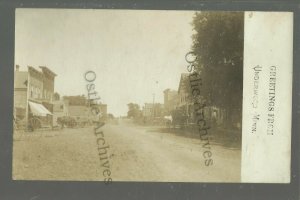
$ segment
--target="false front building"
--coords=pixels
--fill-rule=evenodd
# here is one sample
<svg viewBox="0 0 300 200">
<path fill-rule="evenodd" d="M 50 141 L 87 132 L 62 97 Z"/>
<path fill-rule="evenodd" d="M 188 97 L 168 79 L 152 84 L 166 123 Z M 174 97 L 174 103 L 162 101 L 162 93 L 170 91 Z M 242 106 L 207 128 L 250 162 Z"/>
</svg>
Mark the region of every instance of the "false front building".
<svg viewBox="0 0 300 200">
<path fill-rule="evenodd" d="M 53 126 L 53 103 L 52 103 L 54 91 L 54 82 L 56 74 L 46 67 L 42 66 L 38 70 L 32 67 L 28 66 L 27 71 L 20 71 L 18 64 L 14 74 L 14 116 L 15 122 L 21 125 L 25 128 L 39 128 L 43 126 Z"/>
</svg>

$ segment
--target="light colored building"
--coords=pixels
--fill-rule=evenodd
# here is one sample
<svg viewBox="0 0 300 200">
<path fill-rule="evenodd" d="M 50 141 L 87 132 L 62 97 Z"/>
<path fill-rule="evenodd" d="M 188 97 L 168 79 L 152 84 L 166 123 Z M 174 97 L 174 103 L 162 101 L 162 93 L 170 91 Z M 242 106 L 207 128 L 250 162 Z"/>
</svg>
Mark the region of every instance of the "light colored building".
<svg viewBox="0 0 300 200">
<path fill-rule="evenodd" d="M 16 64 L 16 69 L 14 73 L 14 115 L 16 120 L 24 120 L 25 126 L 29 123 L 33 116 L 40 118 L 40 121 L 52 126 L 53 120 L 52 115 L 53 109 L 53 105 L 52 100 L 54 92 L 54 81 L 56 74 L 46 67 L 39 67 L 39 70 L 34 68 L 30 66 L 27 67 L 27 71 L 20 71 L 20 66 Z"/>
<path fill-rule="evenodd" d="M 64 96 L 64 100 L 67 100 L 68 102 L 68 115 L 71 116 L 77 117 L 78 116 L 86 116 L 84 117 L 94 116 L 94 115 L 91 111 L 91 106 L 89 106 L 89 100 L 83 95 L 79 95 L 75 96 Z M 106 119 L 107 115 L 107 104 L 101 104 L 103 103 L 99 104 L 92 105 L 94 108 L 96 105 L 101 112 L 102 114 L 102 117 Z"/>
<path fill-rule="evenodd" d="M 69 116 L 69 104 L 68 100 L 64 99 L 57 99 L 53 101 L 53 125 L 55 126 L 59 125 L 57 123 L 57 119 L 60 117 Z"/>
<path fill-rule="evenodd" d="M 175 110 L 177 106 L 178 102 L 178 92 L 175 90 L 167 89 L 165 90 L 164 91 L 164 105 L 165 115 L 170 115 L 172 110 Z"/>
<path fill-rule="evenodd" d="M 153 118 L 158 117 L 162 117 L 164 113 L 164 105 L 160 103 L 145 103 L 145 105 L 143 107 L 142 112 L 144 117 L 148 118 L 153 117 Z"/>
<path fill-rule="evenodd" d="M 142 109 L 143 116 L 145 117 L 149 117 L 153 116 L 152 112 L 153 108 L 153 104 L 149 103 L 145 103 L 145 104 Z"/>
<path fill-rule="evenodd" d="M 100 112 L 101 111 L 103 119 L 105 119 L 106 121 L 107 117 L 107 104 L 100 104 L 98 105 L 99 107 Z"/>
<path fill-rule="evenodd" d="M 18 65 L 14 74 L 14 115 L 16 119 L 22 120 L 24 119 L 26 114 L 27 96 L 28 75 L 28 72 L 23 71 L 19 71 L 19 67 Z"/>
<path fill-rule="evenodd" d="M 90 112 L 90 108 L 88 106 L 84 105 L 69 105 L 68 110 L 69 117 L 70 116 L 75 116 L 73 117 L 82 116 L 89 116 Z"/>
</svg>

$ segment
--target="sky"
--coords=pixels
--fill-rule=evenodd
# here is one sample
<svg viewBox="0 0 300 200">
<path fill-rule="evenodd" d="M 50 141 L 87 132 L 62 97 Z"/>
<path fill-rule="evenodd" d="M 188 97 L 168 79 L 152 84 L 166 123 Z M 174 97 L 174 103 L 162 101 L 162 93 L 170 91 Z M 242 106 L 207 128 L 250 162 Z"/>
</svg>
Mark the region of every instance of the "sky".
<svg viewBox="0 0 300 200">
<path fill-rule="evenodd" d="M 168 88 L 178 90 L 180 74 L 187 72 L 186 67 L 185 54 L 191 50 L 193 29 L 191 24 L 194 13 L 193 11 L 157 11 L 135 10 L 106 10 L 56 9 L 16 9 L 15 43 L 15 65 L 20 65 L 20 71 L 27 71 L 27 66 L 38 68 L 38 66 L 46 66 L 57 74 L 55 81 L 55 91 L 62 95 L 87 95 L 85 73 L 90 70 L 96 72 L 95 88 L 103 103 L 108 104 L 108 112 L 117 116 L 124 115 L 128 112 L 127 104 L 131 102 L 138 104 L 142 107 L 145 103 L 153 103 L 153 93 L 155 103 L 163 103 L 163 90 Z"/>
</svg>

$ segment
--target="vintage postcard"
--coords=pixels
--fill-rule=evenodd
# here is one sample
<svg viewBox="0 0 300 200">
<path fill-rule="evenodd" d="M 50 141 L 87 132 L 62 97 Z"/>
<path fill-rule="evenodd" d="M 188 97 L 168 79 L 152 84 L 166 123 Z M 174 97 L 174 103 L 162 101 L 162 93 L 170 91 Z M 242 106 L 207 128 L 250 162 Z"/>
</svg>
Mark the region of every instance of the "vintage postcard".
<svg viewBox="0 0 300 200">
<path fill-rule="evenodd" d="M 15 180 L 102 181 L 107 184 L 117 181 L 156 182 L 217 182 L 290 183 L 291 132 L 293 25 L 293 12 L 168 11 L 164 10 L 20 9 L 16 9 L 15 38 L 14 96 L 13 168 L 12 175 Z"/>
</svg>

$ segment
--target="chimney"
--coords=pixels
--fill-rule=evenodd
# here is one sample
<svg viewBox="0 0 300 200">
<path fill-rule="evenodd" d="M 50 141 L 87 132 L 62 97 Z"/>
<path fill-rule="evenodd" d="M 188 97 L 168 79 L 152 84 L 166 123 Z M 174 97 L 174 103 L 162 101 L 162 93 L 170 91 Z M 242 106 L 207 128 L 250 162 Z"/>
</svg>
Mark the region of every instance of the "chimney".
<svg viewBox="0 0 300 200">
<path fill-rule="evenodd" d="M 18 65 L 16 65 L 16 71 L 19 71 L 20 66 Z"/>
</svg>

